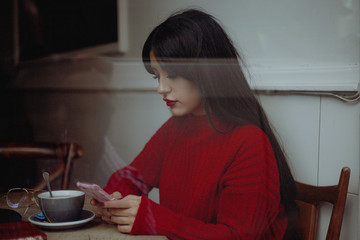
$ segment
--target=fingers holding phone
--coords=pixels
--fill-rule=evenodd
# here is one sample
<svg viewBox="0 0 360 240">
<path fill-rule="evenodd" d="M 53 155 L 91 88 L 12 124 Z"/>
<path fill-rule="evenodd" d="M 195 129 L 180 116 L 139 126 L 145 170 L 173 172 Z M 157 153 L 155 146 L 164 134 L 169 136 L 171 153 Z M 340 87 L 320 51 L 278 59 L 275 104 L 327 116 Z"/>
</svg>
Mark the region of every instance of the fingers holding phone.
<svg viewBox="0 0 360 240">
<path fill-rule="evenodd" d="M 127 195 L 127 196 L 118 200 L 112 201 L 104 202 L 103 215 L 102 219 L 107 222 L 113 224 L 117 224 L 118 231 L 125 233 L 129 233 L 131 230 L 135 221 L 136 216 L 141 202 L 142 197 L 134 195 Z"/>
<path fill-rule="evenodd" d="M 110 224 L 117 224 L 113 221 L 112 216 L 113 215 L 110 209 L 104 206 L 105 203 L 103 202 L 99 202 L 95 199 L 93 199 L 89 202 L 94 206 L 97 206 L 97 210 L 96 214 L 101 217 L 102 220 Z M 123 198 L 121 193 L 119 192 L 115 192 L 110 195 L 116 200 L 121 199 Z"/>
</svg>

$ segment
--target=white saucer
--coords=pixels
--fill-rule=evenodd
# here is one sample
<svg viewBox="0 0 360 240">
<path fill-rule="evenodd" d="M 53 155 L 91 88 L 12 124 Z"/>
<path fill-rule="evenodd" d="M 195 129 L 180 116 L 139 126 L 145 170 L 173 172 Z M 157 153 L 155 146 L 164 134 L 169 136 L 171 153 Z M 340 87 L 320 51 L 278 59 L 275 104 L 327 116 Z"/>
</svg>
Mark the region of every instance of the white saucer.
<svg viewBox="0 0 360 240">
<path fill-rule="evenodd" d="M 92 220 L 95 216 L 94 212 L 87 210 L 83 210 L 81 214 L 80 220 L 68 222 L 53 223 L 43 222 L 36 218 L 35 216 L 36 214 L 33 215 L 28 218 L 29 222 L 35 225 L 43 228 L 52 229 L 65 229 L 77 227 L 83 225 L 88 222 Z"/>
</svg>

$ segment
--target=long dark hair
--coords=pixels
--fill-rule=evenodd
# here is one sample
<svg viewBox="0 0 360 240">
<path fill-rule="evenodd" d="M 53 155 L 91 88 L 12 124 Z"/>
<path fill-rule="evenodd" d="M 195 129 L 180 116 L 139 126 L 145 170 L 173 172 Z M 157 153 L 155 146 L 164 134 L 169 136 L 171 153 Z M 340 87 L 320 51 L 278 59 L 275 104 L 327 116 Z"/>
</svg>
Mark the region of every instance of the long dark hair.
<svg viewBox="0 0 360 240">
<path fill-rule="evenodd" d="M 153 73 L 150 63 L 150 51 L 153 51 L 155 57 L 164 70 L 172 74 L 183 77 L 192 82 L 198 87 L 202 100 L 203 105 L 209 120 L 212 124 L 212 115 L 220 118 L 234 127 L 241 124 L 252 124 L 257 126 L 265 132 L 271 143 L 277 163 L 279 173 L 281 201 L 289 217 L 289 222 L 296 205 L 294 201 L 296 194 L 296 185 L 282 149 L 272 129 L 265 113 L 249 86 L 242 68 L 243 61 L 231 40 L 214 17 L 199 10 L 190 9 L 171 16 L 158 26 L 151 32 L 144 45 L 142 55 L 144 65 L 149 73 Z M 230 130 L 218 129 L 213 125 L 218 132 L 225 132 Z M 289 224 L 287 229 L 294 227 Z M 286 235 L 293 235 L 288 231 Z"/>
</svg>

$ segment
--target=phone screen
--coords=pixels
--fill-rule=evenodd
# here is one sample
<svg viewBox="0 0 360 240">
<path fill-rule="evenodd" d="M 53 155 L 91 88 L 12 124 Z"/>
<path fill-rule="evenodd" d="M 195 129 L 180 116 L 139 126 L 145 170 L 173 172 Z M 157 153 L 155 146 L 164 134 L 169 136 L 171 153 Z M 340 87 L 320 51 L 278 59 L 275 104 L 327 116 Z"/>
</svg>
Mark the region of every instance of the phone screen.
<svg viewBox="0 0 360 240">
<path fill-rule="evenodd" d="M 78 181 L 76 184 L 79 189 L 87 193 L 99 202 L 103 202 L 113 200 L 115 200 L 115 198 L 114 198 L 102 189 L 101 187 L 96 184 L 87 183 Z"/>
</svg>

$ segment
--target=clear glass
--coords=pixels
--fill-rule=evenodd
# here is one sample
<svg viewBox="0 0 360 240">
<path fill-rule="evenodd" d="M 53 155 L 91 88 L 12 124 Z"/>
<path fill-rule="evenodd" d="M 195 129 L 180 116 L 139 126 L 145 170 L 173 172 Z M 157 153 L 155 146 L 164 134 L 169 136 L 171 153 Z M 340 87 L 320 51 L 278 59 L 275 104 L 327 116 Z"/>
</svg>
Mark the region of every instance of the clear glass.
<svg viewBox="0 0 360 240">
<path fill-rule="evenodd" d="M 15 208 L 20 210 L 24 209 L 22 215 L 23 217 L 27 212 L 29 208 L 29 207 L 35 204 L 39 207 L 37 195 L 44 191 L 42 190 L 36 190 L 24 188 L 12 188 L 7 192 L 6 199 L 7 205 L 12 208 Z"/>
</svg>

